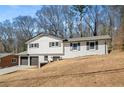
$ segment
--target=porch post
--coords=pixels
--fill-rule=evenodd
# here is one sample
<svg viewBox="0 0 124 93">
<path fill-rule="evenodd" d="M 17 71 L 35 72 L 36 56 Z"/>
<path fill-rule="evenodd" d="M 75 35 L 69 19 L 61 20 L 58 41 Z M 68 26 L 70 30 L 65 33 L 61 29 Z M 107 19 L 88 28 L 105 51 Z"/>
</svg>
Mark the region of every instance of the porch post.
<svg viewBox="0 0 124 93">
<path fill-rule="evenodd" d="M 18 62 L 18 66 L 22 65 L 21 64 L 20 61 L 21 57 L 19 55 Z"/>
<path fill-rule="evenodd" d="M 28 56 L 28 66 L 30 66 L 30 56 Z"/>
<path fill-rule="evenodd" d="M 39 61 L 40 57 L 38 55 L 38 68 L 40 68 L 40 59 Z"/>
</svg>

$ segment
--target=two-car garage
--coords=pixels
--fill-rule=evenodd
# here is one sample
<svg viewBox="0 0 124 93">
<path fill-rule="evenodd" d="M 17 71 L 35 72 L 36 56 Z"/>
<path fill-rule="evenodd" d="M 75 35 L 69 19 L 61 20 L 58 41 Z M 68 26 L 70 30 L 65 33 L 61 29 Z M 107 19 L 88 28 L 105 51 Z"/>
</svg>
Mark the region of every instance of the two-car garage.
<svg viewBox="0 0 124 93">
<path fill-rule="evenodd" d="M 32 57 L 21 57 L 20 60 L 20 65 L 28 65 L 28 61 L 29 60 L 30 60 L 30 64 L 29 65 L 34 66 L 38 66 L 38 56 L 30 56 Z M 27 58 L 31 58 L 29 59 Z"/>
</svg>

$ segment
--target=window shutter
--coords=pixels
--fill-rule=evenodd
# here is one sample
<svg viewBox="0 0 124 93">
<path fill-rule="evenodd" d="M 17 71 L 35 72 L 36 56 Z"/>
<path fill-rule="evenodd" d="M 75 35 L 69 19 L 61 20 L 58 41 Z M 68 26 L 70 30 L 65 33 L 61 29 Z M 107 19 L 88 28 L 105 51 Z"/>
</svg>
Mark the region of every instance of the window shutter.
<svg viewBox="0 0 124 93">
<path fill-rule="evenodd" d="M 39 48 L 39 43 L 38 44 L 37 42 L 36 47 Z"/>
<path fill-rule="evenodd" d="M 31 48 L 31 46 L 33 45 L 29 44 L 29 48 Z"/>
<path fill-rule="evenodd" d="M 87 50 L 89 50 L 89 42 L 87 42 Z"/>
<path fill-rule="evenodd" d="M 70 50 L 72 50 L 72 43 L 70 43 Z"/>
<path fill-rule="evenodd" d="M 61 42 L 59 42 L 59 47 L 61 47 Z"/>
<path fill-rule="evenodd" d="M 52 43 L 53 42 L 49 42 L 49 47 L 51 47 Z"/>
<path fill-rule="evenodd" d="M 78 42 L 78 49 L 80 52 L 80 42 Z"/>
<path fill-rule="evenodd" d="M 98 50 L 98 41 L 96 41 L 96 50 Z"/>
<path fill-rule="evenodd" d="M 33 48 L 33 44 L 31 44 L 31 48 Z"/>
</svg>

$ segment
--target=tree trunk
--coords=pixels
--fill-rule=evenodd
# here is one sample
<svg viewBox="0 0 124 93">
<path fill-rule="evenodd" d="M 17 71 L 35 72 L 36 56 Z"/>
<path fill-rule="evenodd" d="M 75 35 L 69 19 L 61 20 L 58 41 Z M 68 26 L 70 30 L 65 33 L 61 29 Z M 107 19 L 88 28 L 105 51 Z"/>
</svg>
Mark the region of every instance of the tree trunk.
<svg viewBox="0 0 124 93">
<path fill-rule="evenodd" d="M 82 14 L 79 16 L 81 16 L 80 21 L 79 29 L 80 31 L 80 37 L 83 37 L 83 33 L 82 22 Z"/>
</svg>

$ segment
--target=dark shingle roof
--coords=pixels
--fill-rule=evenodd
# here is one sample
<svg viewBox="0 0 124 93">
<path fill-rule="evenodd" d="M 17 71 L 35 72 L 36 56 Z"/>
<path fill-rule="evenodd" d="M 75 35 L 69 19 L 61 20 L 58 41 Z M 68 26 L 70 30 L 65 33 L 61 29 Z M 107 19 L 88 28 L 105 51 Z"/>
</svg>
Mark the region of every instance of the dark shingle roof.
<svg viewBox="0 0 124 93">
<path fill-rule="evenodd" d="M 65 40 L 71 42 L 74 41 L 83 41 L 96 40 L 110 40 L 112 38 L 108 35 L 101 35 L 103 36 L 98 36 L 86 37 L 73 38 L 72 38 Z"/>
<path fill-rule="evenodd" d="M 0 58 L 8 56 L 14 53 L 0 53 Z"/>
</svg>

